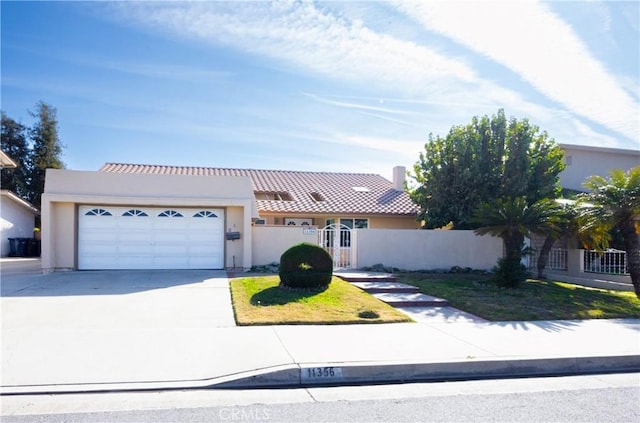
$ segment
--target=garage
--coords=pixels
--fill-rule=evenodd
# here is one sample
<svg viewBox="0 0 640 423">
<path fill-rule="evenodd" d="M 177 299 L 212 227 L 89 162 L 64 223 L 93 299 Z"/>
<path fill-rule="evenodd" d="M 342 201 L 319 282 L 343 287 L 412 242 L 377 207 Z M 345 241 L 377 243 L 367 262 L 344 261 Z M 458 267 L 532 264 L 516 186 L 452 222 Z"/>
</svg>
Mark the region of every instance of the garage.
<svg viewBox="0 0 640 423">
<path fill-rule="evenodd" d="M 201 208 L 157 207 L 82 205 L 78 207 L 78 268 L 84 270 L 114 269 L 224 269 L 224 209 Z"/>
</svg>

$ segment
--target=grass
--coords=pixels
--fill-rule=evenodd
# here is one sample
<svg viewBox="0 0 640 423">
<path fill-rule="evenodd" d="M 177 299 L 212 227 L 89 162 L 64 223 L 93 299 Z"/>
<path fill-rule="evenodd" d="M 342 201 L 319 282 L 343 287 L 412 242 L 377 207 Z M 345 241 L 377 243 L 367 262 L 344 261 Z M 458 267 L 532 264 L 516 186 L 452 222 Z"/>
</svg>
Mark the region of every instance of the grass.
<svg viewBox="0 0 640 423">
<path fill-rule="evenodd" d="M 418 287 L 422 293 L 447 299 L 452 306 L 491 321 L 534 320 L 568 320 L 602 318 L 640 318 L 640 301 L 633 292 L 615 291 L 587 288 L 560 282 L 536 280 L 531 279 L 516 289 L 501 288 L 490 282 L 488 275 L 476 274 L 444 274 L 422 273 L 405 273 L 399 275 L 399 281 Z"/>
<path fill-rule="evenodd" d="M 379 300 L 346 282 L 334 277 L 328 289 L 319 293 L 292 292 L 279 289 L 279 276 L 263 276 L 232 279 L 230 283 L 233 306 L 237 324 L 242 325 L 314 324 L 344 324 L 408 322 L 412 319 Z"/>
</svg>

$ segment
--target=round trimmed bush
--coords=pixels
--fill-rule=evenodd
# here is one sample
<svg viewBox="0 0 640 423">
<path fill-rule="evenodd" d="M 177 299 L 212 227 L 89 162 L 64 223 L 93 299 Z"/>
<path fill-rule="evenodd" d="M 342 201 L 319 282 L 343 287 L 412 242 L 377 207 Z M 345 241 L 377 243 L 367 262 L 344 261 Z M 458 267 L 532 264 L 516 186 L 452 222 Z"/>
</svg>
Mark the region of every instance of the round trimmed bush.
<svg viewBox="0 0 640 423">
<path fill-rule="evenodd" d="M 280 259 L 279 273 L 281 285 L 287 288 L 306 290 L 323 290 L 327 288 L 331 282 L 333 269 L 333 261 L 331 255 L 324 249 L 318 245 L 307 243 L 302 243 L 293 246 L 284 252 Z"/>
</svg>

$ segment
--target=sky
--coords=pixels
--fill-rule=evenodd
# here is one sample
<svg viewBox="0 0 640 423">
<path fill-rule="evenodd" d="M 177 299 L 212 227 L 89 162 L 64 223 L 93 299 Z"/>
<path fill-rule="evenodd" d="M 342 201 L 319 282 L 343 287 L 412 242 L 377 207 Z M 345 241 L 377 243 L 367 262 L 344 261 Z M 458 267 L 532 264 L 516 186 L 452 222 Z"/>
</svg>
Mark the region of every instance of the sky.
<svg viewBox="0 0 640 423">
<path fill-rule="evenodd" d="M 70 170 L 97 170 L 106 162 L 362 173 L 376 173 L 391 179 L 393 166 L 413 167 L 431 134 L 444 137 L 452 126 L 468 124 L 474 116 L 492 115 L 502 108 L 508 116 L 529 120 L 557 142 L 637 150 L 640 146 L 640 2 L 592 1 L 327 1 L 222 1 L 14 2 L 1 1 L 1 108 L 8 116 L 28 126 L 34 121 L 28 112 L 41 100 L 57 108 L 59 136 L 65 147 L 62 159 Z"/>
</svg>

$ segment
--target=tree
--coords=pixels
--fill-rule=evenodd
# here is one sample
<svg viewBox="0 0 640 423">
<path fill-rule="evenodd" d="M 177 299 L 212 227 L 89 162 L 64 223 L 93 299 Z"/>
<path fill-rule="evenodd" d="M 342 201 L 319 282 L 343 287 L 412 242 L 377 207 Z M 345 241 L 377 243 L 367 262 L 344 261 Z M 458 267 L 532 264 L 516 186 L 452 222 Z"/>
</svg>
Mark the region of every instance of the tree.
<svg viewBox="0 0 640 423">
<path fill-rule="evenodd" d="M 614 230 L 620 232 L 626 253 L 627 264 L 636 295 L 640 298 L 640 220 L 640 169 L 640 165 L 626 172 L 621 169 L 612 170 L 608 178 L 600 176 L 591 176 L 582 184 L 591 192 L 581 195 L 580 200 L 583 206 L 580 218 L 584 229 L 602 233 Z M 598 249 L 605 249 L 608 245 L 608 237 L 600 237 L 600 242 L 594 246 Z"/>
<path fill-rule="evenodd" d="M 526 279 L 527 269 L 521 262 L 524 250 L 524 239 L 534 233 L 548 233 L 558 231 L 560 220 L 557 208 L 557 203 L 548 199 L 542 199 L 532 204 L 528 203 L 526 197 L 521 197 L 498 199 L 481 204 L 474 216 L 474 221 L 482 225 L 475 230 L 477 235 L 490 235 L 502 238 L 505 249 L 505 256 L 499 260 L 495 274 L 495 280 L 499 285 L 507 287 L 517 287 L 519 283 Z"/>
<path fill-rule="evenodd" d="M 418 186 L 409 193 L 420 209 L 418 218 L 425 221 L 425 228 L 438 228 L 451 224 L 456 229 L 473 229 L 478 227 L 473 218 L 474 213 L 483 202 L 491 202 L 500 198 L 524 197 L 529 206 L 542 198 L 556 198 L 560 193 L 558 174 L 564 169 L 563 152 L 548 135 L 529 123 L 526 119 L 519 121 L 512 117 L 508 122 L 502 109 L 493 116 L 474 117 L 469 125 L 463 126 L 453 126 L 445 138 L 430 134 L 424 152 L 420 153 L 419 161 L 414 165 L 414 179 Z"/>
<path fill-rule="evenodd" d="M 1 112 L 1 127 L 0 148 L 12 159 L 16 162 L 18 168 L 12 169 L 2 169 L 0 185 L 5 189 L 12 191 L 22 198 L 28 198 L 29 159 L 29 147 L 25 133 L 26 127 L 7 116 L 4 112 Z"/>
<path fill-rule="evenodd" d="M 58 136 L 56 110 L 53 106 L 41 101 L 36 106 L 36 111 L 29 113 L 37 120 L 34 125 L 30 128 L 29 133 L 32 144 L 32 148 L 30 156 L 31 168 L 28 200 L 37 207 L 39 208 L 41 204 L 41 196 L 44 191 L 45 173 L 47 168 L 59 169 L 64 168 L 64 164 L 60 158 L 63 147 Z"/>
</svg>

